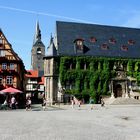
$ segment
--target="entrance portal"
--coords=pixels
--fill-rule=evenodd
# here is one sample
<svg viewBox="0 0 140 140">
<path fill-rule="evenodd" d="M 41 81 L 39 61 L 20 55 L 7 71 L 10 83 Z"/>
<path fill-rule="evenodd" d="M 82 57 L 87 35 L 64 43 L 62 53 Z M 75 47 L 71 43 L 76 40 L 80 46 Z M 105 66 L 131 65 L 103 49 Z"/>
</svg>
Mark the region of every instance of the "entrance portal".
<svg viewBox="0 0 140 140">
<path fill-rule="evenodd" d="M 114 96 L 115 98 L 120 97 L 122 97 L 122 86 L 119 84 L 118 83 L 115 87 L 114 92 Z"/>
</svg>

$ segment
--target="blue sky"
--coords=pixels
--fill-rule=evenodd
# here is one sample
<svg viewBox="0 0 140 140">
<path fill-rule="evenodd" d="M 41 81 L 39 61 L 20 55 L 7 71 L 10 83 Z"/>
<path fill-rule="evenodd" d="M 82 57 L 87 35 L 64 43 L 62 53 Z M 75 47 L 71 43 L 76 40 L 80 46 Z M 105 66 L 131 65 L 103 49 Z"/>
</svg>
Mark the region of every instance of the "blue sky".
<svg viewBox="0 0 140 140">
<path fill-rule="evenodd" d="M 81 0 L 43 0 L 0 0 L 0 27 L 11 44 L 14 50 L 20 57 L 23 61 L 27 69 L 31 69 L 31 51 L 35 29 L 36 20 L 39 20 L 42 36 L 42 40 L 47 48 L 51 32 L 53 35 L 55 31 L 55 24 L 56 20 L 69 21 L 80 22 L 80 21 L 93 23 L 105 25 L 122 26 L 140 28 L 140 1 L 138 0 Z M 28 12 L 21 12 L 24 10 L 28 10 Z M 76 21 L 70 19 L 77 19 Z M 13 7 L 13 10 L 9 9 Z"/>
</svg>

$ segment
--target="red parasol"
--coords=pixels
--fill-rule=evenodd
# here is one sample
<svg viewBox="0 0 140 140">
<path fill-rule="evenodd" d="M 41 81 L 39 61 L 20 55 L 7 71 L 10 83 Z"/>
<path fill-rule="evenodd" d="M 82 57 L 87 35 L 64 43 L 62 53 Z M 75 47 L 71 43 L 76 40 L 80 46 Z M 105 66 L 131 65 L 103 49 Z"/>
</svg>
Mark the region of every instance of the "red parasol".
<svg viewBox="0 0 140 140">
<path fill-rule="evenodd" d="M 3 93 L 1 94 L 6 93 L 14 94 L 17 93 L 21 93 L 23 92 L 15 88 L 10 87 L 5 89 L 4 89 L 0 91 L 0 93 Z"/>
</svg>

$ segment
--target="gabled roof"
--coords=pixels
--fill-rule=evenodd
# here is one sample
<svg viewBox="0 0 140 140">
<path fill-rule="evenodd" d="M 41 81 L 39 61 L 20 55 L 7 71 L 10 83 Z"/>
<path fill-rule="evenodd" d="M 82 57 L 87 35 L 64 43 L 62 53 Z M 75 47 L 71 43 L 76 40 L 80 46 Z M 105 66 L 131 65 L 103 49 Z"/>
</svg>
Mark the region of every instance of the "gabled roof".
<svg viewBox="0 0 140 140">
<path fill-rule="evenodd" d="M 0 29 L 0 34 L 2 34 L 7 43 L 11 46 L 11 45 L 5 36 L 1 28 Z"/>
<path fill-rule="evenodd" d="M 92 24 L 79 23 L 67 22 L 57 21 L 56 24 L 56 31 L 57 45 L 58 50 L 57 54 L 60 55 L 70 55 L 95 56 L 115 57 L 132 58 L 140 58 L 140 29 L 122 27 L 108 26 Z M 85 53 L 81 53 L 79 54 L 75 53 L 74 45 L 74 41 L 79 38 L 84 40 L 84 46 L 85 44 L 87 50 Z M 94 38 L 94 41 L 91 40 Z"/>
<path fill-rule="evenodd" d="M 36 70 L 27 70 L 27 74 L 25 76 L 29 78 L 38 78 L 39 76 L 38 75 L 38 71 Z"/>
<path fill-rule="evenodd" d="M 22 60 L 18 55 L 16 52 L 15 54 L 15 52 L 12 47 L 12 46 L 7 39 L 4 34 L 1 28 L 0 29 L 0 38 L 4 39 L 6 43 L 5 47 L 6 46 L 8 46 L 8 48 L 4 48 L 4 50 L 10 53 L 11 53 L 12 56 L 14 56 L 14 59 L 20 61 L 24 68 L 24 64 Z M 10 61 L 12 61 L 11 59 Z M 25 71 L 25 68 L 24 69 Z"/>
</svg>

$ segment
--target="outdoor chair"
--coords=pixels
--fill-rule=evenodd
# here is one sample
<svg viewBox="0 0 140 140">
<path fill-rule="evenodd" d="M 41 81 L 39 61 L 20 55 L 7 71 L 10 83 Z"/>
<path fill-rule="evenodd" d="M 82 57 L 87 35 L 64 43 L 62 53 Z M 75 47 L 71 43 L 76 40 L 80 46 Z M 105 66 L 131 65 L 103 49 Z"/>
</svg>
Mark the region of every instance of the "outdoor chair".
<svg viewBox="0 0 140 140">
<path fill-rule="evenodd" d="M 8 105 L 2 104 L 0 106 L 1 111 L 2 110 L 7 110 L 8 109 Z"/>
</svg>

